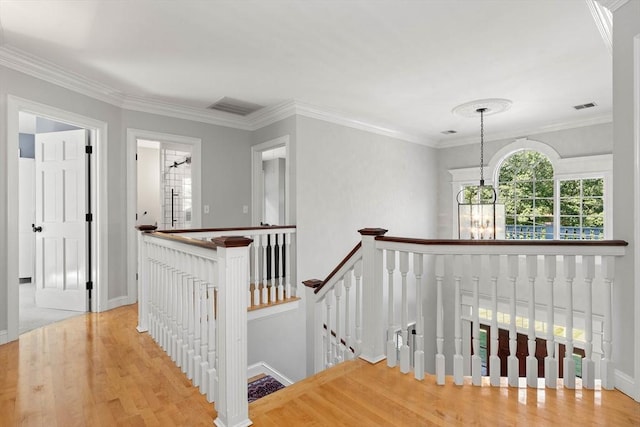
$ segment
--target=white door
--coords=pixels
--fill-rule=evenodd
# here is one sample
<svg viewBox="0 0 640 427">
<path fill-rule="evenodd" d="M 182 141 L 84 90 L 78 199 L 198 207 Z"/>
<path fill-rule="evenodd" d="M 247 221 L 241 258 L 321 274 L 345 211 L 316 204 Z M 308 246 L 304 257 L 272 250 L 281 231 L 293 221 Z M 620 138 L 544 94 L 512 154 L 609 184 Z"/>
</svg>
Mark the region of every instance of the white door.
<svg viewBox="0 0 640 427">
<path fill-rule="evenodd" d="M 86 215 L 87 211 L 86 192 L 86 155 L 85 150 L 88 134 L 86 130 L 67 131 L 37 134 L 35 146 L 36 214 L 34 232 L 36 237 L 35 296 L 36 305 L 41 307 L 79 311 L 87 311 L 86 273 L 87 269 Z"/>
<path fill-rule="evenodd" d="M 19 165 L 19 249 L 19 278 L 33 278 L 34 274 L 34 234 L 32 230 L 32 225 L 34 222 L 35 185 L 34 180 L 34 159 L 30 158 L 19 158 Z"/>
</svg>

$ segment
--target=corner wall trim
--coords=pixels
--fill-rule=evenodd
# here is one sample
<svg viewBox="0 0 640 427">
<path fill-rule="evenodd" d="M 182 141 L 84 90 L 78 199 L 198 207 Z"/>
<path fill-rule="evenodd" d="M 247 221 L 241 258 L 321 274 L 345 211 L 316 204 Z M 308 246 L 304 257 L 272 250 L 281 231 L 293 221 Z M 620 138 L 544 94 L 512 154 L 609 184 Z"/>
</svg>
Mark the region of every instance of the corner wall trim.
<svg viewBox="0 0 640 427">
<path fill-rule="evenodd" d="M 264 361 L 261 361 L 248 367 L 248 378 L 261 374 L 269 375 L 280 382 L 282 384 L 286 386 L 292 385 L 294 382 L 270 366 Z"/>
</svg>

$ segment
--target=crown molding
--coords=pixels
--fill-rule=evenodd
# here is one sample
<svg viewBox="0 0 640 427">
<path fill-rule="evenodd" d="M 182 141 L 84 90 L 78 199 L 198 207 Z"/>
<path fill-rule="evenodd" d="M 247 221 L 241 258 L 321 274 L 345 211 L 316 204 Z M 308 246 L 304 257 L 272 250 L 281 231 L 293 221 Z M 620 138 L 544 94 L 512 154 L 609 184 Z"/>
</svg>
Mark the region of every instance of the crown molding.
<svg viewBox="0 0 640 427">
<path fill-rule="evenodd" d="M 124 109 L 159 115 L 204 123 L 243 130 L 253 130 L 244 117 L 236 117 L 230 114 L 214 112 L 210 110 L 191 107 L 171 103 L 155 99 L 144 97 L 129 95 L 124 95 L 122 103 L 119 106 Z"/>
<path fill-rule="evenodd" d="M 630 0 L 595 0 L 603 7 L 604 7 L 609 10 L 613 13 L 614 12 L 628 2 Z"/>
<path fill-rule="evenodd" d="M 296 101 L 296 113 L 299 115 L 320 120 L 376 134 L 393 138 L 434 148 L 437 148 L 437 143 L 430 139 L 391 128 L 381 125 L 374 124 L 354 117 L 350 117 L 342 113 L 340 113 Z"/>
<path fill-rule="evenodd" d="M 603 6 L 595 0 L 585 0 L 593 18 L 597 28 L 611 56 L 613 51 L 612 40 L 612 31 L 613 25 L 612 18 L 612 14 L 610 10 Z"/>
<path fill-rule="evenodd" d="M 431 147 L 436 147 L 436 143 L 428 139 L 376 124 L 318 107 L 292 100 L 262 109 L 245 117 L 236 117 L 232 115 L 170 103 L 165 101 L 122 93 L 114 88 L 65 69 L 51 62 L 5 44 L 0 47 L 0 64 L 9 68 L 87 96 L 127 110 L 137 111 L 238 129 L 253 131 L 261 128 L 296 114 L 329 122 L 336 124 Z"/>
<path fill-rule="evenodd" d="M 544 133 L 559 131 L 576 128 L 608 123 L 613 121 L 612 115 L 605 115 L 586 119 L 559 123 L 532 128 L 501 132 L 489 134 L 485 134 L 485 142 L 495 141 L 507 139 L 514 139 L 523 138 L 523 135 L 532 136 Z M 435 148 L 448 148 L 467 145 L 478 144 L 478 136 L 469 137 L 450 140 L 439 140 Z"/>
</svg>

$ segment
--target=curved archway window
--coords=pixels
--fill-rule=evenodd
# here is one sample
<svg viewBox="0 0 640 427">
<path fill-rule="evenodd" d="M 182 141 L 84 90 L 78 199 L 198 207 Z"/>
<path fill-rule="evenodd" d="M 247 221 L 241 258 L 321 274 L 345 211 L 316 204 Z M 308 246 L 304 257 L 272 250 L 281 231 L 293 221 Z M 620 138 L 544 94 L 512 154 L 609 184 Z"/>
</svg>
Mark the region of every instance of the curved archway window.
<svg viewBox="0 0 640 427">
<path fill-rule="evenodd" d="M 547 156 L 535 150 L 520 150 L 507 157 L 499 167 L 498 178 L 499 202 L 505 204 L 505 238 L 510 239 L 555 239 L 595 240 L 604 239 L 604 213 L 605 209 L 604 178 L 596 176 L 572 177 L 566 176 L 556 177 L 553 165 Z"/>
<path fill-rule="evenodd" d="M 500 167 L 498 176 L 499 202 L 505 204 L 505 234 L 507 239 L 554 239 L 554 173 L 553 166 L 548 158 L 542 153 L 531 150 L 522 150 L 514 153 L 504 160 Z"/>
</svg>

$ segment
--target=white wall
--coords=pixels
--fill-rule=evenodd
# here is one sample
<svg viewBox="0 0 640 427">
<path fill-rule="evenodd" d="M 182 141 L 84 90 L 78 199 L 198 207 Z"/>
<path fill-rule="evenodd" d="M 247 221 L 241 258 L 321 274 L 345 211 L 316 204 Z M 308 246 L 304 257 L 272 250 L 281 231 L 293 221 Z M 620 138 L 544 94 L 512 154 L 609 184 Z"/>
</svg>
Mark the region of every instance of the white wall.
<svg viewBox="0 0 640 427">
<path fill-rule="evenodd" d="M 162 213 L 160 195 L 160 150 L 155 148 L 137 147 L 137 205 L 138 224 L 155 224 L 161 221 L 161 217 Z"/>
<path fill-rule="evenodd" d="M 636 393 L 635 398 L 640 401 L 640 371 L 639 365 L 640 354 L 634 354 L 640 343 L 636 343 L 640 336 L 639 325 L 634 318 L 634 312 L 640 309 L 634 302 L 635 292 L 640 292 L 633 261 L 633 254 L 635 242 L 634 235 L 640 213 L 632 209 L 632 194 L 637 195 L 639 189 L 633 185 L 634 164 L 637 160 L 634 153 L 634 69 L 633 38 L 640 33 L 640 1 L 632 0 L 614 12 L 613 51 L 613 103 L 614 123 L 613 127 L 614 139 L 613 151 L 614 167 L 614 238 L 627 240 L 630 244 L 627 256 L 616 265 L 616 290 L 613 296 L 614 309 L 613 314 L 615 324 L 620 326 L 613 332 L 614 352 L 613 357 L 619 371 L 635 380 Z M 635 335 L 635 340 L 629 338 Z"/>
<path fill-rule="evenodd" d="M 435 149 L 305 117 L 298 117 L 297 148 L 297 211 L 298 275 L 299 281 L 316 278 L 323 280 L 361 238 L 357 230 L 366 227 L 381 227 L 389 230 L 388 235 L 421 237 L 426 238 L 435 237 L 436 156 Z M 313 373 L 313 353 L 307 351 L 307 373 Z M 307 303 L 307 326 L 313 325 L 313 310 Z M 307 349 L 312 348 L 312 333 L 307 330 Z"/>
<path fill-rule="evenodd" d="M 264 181 L 264 214 L 265 222 L 271 225 L 286 225 L 284 220 L 285 198 L 285 159 L 281 158 L 274 159 L 263 161 Z"/>
</svg>

